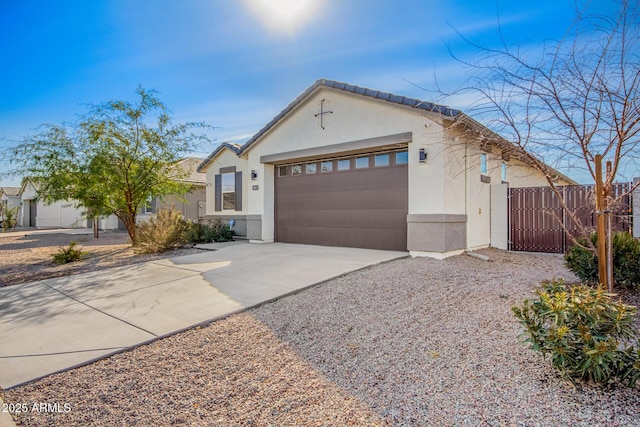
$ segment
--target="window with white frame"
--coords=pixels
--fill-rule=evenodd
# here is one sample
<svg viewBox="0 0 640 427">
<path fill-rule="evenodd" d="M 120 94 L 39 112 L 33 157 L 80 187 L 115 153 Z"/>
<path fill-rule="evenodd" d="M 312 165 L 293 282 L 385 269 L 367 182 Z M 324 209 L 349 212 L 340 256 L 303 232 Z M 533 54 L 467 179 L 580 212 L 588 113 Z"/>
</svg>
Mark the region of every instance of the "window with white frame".
<svg viewBox="0 0 640 427">
<path fill-rule="evenodd" d="M 488 171 L 487 162 L 487 154 L 485 153 L 481 153 L 480 156 L 480 173 L 484 175 L 486 175 Z"/>
<path fill-rule="evenodd" d="M 150 195 L 149 195 L 146 200 L 144 208 L 144 214 L 150 214 L 154 213 L 154 211 L 153 206 L 154 208 L 153 197 Z"/>
<path fill-rule="evenodd" d="M 230 172 L 221 174 L 221 183 L 222 205 L 222 210 L 235 210 L 236 201 L 235 200 L 236 193 L 235 182 L 235 172 Z"/>
<path fill-rule="evenodd" d="M 507 181 L 507 163 L 503 161 L 501 165 L 501 177 L 502 181 Z"/>
</svg>

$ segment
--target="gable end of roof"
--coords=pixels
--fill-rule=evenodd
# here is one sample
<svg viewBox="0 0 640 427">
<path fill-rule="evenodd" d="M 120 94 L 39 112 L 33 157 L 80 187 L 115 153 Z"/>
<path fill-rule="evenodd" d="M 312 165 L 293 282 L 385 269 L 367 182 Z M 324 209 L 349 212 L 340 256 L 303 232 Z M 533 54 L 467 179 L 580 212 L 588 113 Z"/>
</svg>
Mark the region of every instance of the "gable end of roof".
<svg viewBox="0 0 640 427">
<path fill-rule="evenodd" d="M 462 111 L 445 106 L 412 98 L 411 98 L 349 84 L 332 80 L 324 79 L 318 79 L 314 84 L 309 87 L 278 114 L 265 126 L 261 129 L 240 148 L 238 155 L 242 154 L 246 151 L 261 137 L 266 133 L 313 92 L 320 87 L 327 87 L 371 98 L 377 99 L 396 104 L 408 106 L 453 118 L 459 115 Z"/>
<path fill-rule="evenodd" d="M 205 160 L 200 163 L 196 170 L 198 172 L 203 174 L 204 170 L 208 165 L 221 151 L 225 149 L 229 149 L 233 151 L 238 155 L 240 154 L 241 146 L 238 144 L 230 142 L 224 142 L 217 147 Z"/>
</svg>

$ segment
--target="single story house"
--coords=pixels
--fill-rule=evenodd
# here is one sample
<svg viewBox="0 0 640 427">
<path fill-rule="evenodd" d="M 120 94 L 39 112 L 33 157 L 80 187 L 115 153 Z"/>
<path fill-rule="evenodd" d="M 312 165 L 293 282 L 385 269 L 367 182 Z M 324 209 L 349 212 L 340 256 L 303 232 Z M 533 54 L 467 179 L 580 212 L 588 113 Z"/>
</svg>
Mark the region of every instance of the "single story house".
<svg viewBox="0 0 640 427">
<path fill-rule="evenodd" d="M 94 225 L 87 219 L 83 209 L 77 207 L 77 203 L 72 200 L 57 202 L 48 205 L 37 198 L 37 186 L 31 179 L 27 178 L 22 181 L 22 187 L 18 189 L 17 197 L 23 209 L 19 214 L 19 224 L 26 227 L 49 228 L 90 228 Z M 172 206 L 181 212 L 185 218 L 196 221 L 205 215 L 205 202 L 206 174 L 197 172 L 197 168 L 203 160 L 198 158 L 188 157 L 177 162 L 173 168 L 179 168 L 182 173 L 176 180 L 190 185 L 190 190 L 184 194 L 159 197 L 150 197 L 148 203 L 141 208 L 136 221 L 145 221 L 160 208 L 168 208 Z M 99 228 L 103 230 L 124 229 L 123 223 L 114 215 L 100 219 Z"/>
<path fill-rule="evenodd" d="M 21 199 L 22 208 L 18 220 L 19 225 L 26 227 L 36 227 L 41 229 L 50 228 L 83 228 L 86 224 L 86 220 L 84 217 L 82 209 L 76 207 L 74 201 L 60 201 L 49 204 L 45 203 L 37 197 L 38 193 L 37 186 L 31 178 L 24 178 L 18 194 Z"/>
<path fill-rule="evenodd" d="M 0 203 L 4 209 L 11 209 L 21 206 L 21 199 L 19 195 L 20 187 L 0 187 Z"/>
<path fill-rule="evenodd" d="M 141 221 L 147 220 L 151 214 L 155 214 L 158 209 L 168 209 L 172 207 L 181 212 L 184 218 L 194 221 L 197 221 L 205 216 L 206 185 L 206 174 L 198 172 L 197 168 L 203 161 L 203 159 L 192 157 L 188 157 L 179 161 L 175 164 L 175 168 L 180 169 L 185 176 L 176 179 L 176 181 L 190 185 L 190 190 L 185 193 L 178 195 L 170 195 L 162 197 L 150 197 L 148 203 L 142 209 L 136 220 Z"/>
<path fill-rule="evenodd" d="M 544 186 L 546 182 L 543 174 L 528 165 L 515 147 L 460 111 L 436 104 L 321 78 L 315 82 L 242 146 L 230 143 L 221 144 L 197 169 L 207 174 L 206 219 L 234 220 L 234 230 L 256 243 L 282 242 L 408 251 L 413 255 L 442 258 L 491 245 L 506 248 L 507 230 L 507 187 Z M 549 168 L 559 184 L 573 184 L 572 180 Z"/>
</svg>

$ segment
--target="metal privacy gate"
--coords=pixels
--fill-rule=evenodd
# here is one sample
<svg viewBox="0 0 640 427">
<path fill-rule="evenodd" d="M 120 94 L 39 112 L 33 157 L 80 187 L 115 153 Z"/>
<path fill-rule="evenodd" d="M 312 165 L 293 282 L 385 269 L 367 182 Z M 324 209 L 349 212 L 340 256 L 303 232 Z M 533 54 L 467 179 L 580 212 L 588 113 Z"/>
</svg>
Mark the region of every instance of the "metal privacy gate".
<svg viewBox="0 0 640 427">
<path fill-rule="evenodd" d="M 572 245 L 564 230 L 562 224 L 574 235 L 578 235 L 578 230 L 562 207 L 555 193 L 548 187 L 530 187 L 526 188 L 509 188 L 509 249 L 515 251 L 523 251 L 557 253 L 565 253 Z M 597 222 L 594 206 L 594 185 L 578 185 L 557 187 L 563 195 L 566 204 L 587 229 L 595 231 Z M 616 199 L 622 196 L 618 202 L 610 208 L 613 215 L 612 227 L 615 231 L 631 231 L 632 200 L 630 191 L 632 187 L 631 183 L 613 184 L 612 195 Z"/>
</svg>

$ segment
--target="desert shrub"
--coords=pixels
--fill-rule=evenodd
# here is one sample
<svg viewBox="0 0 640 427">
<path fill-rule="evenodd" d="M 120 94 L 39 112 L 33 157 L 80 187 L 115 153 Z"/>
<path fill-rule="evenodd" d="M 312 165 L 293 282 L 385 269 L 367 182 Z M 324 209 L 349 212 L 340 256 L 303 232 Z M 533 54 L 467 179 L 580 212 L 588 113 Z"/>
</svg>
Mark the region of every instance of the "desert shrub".
<svg viewBox="0 0 640 427">
<path fill-rule="evenodd" d="M 188 231 L 187 236 L 188 241 L 195 244 L 200 243 L 209 243 L 214 241 L 217 236 L 215 230 L 210 226 L 206 224 L 194 223 L 190 223 Z"/>
<path fill-rule="evenodd" d="M 633 238 L 631 234 L 624 232 L 618 232 L 613 235 L 613 270 L 615 285 L 624 288 L 635 288 L 640 286 L 640 241 Z M 576 245 L 571 248 L 565 255 L 566 266 L 579 277 L 581 281 L 593 284 L 597 284 L 599 280 L 598 275 L 598 259 L 597 255 L 588 250 Z M 597 236 L 595 233 L 589 237 L 595 247 L 597 244 Z M 587 241 L 583 238 L 577 240 L 581 245 L 586 246 Z"/>
<path fill-rule="evenodd" d="M 137 253 L 156 253 L 179 248 L 188 243 L 188 236 L 189 224 L 183 217 L 181 213 L 173 208 L 169 209 L 160 209 L 155 216 L 150 217 L 147 222 L 143 222 L 137 225 L 136 238 L 133 250 Z"/>
<path fill-rule="evenodd" d="M 526 330 L 522 335 L 533 350 L 541 353 L 545 358 L 549 356 L 552 364 L 563 376 L 571 380 L 578 379 L 604 384 L 608 384 L 619 380 L 633 387 L 640 376 L 640 348 L 636 347 L 638 343 L 638 333 L 633 322 L 637 308 L 612 299 L 613 294 L 608 294 L 601 286 L 596 288 L 583 285 L 568 288 L 563 281 L 546 281 L 536 291 L 537 299 L 524 301 L 522 307 L 512 307 L 513 312 Z"/>
<path fill-rule="evenodd" d="M 2 210 L 2 218 L 1 222 L 2 224 L 2 228 L 4 232 L 8 232 L 14 230 L 17 224 L 18 206 L 13 208 L 6 208 Z"/>
<path fill-rule="evenodd" d="M 228 224 L 224 223 L 220 220 L 216 220 L 210 225 L 214 232 L 214 241 L 219 242 L 225 242 L 233 240 L 233 232 Z"/>
<path fill-rule="evenodd" d="M 87 253 L 80 250 L 76 248 L 77 244 L 78 243 L 74 241 L 70 241 L 68 248 L 60 248 L 57 253 L 52 255 L 54 260 L 57 264 L 65 264 L 80 261 Z"/>
</svg>

